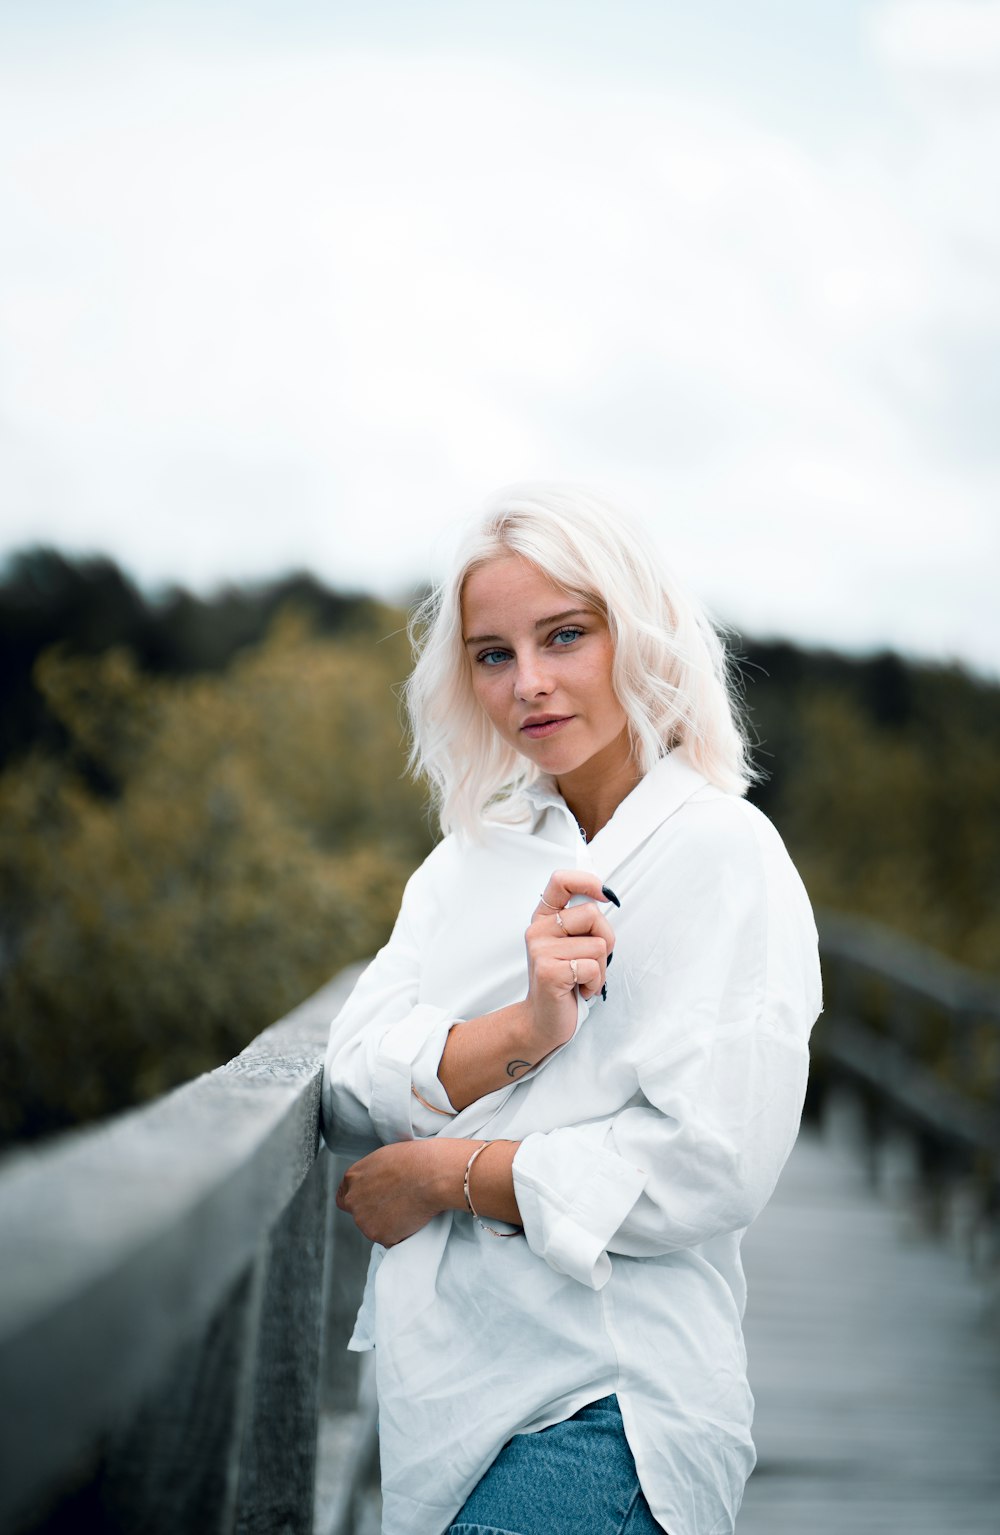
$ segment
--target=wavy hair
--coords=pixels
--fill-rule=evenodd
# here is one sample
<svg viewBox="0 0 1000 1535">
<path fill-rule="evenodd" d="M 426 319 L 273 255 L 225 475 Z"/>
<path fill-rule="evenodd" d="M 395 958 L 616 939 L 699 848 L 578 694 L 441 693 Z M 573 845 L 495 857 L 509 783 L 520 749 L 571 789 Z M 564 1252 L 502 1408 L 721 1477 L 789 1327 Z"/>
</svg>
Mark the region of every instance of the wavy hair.
<svg viewBox="0 0 1000 1535">
<path fill-rule="evenodd" d="M 459 830 L 475 838 L 486 811 L 506 817 L 517 814 L 518 793 L 540 777 L 541 771 L 500 737 L 473 693 L 469 659 L 463 642 L 461 603 L 464 581 L 473 569 L 510 553 L 522 556 L 571 597 L 599 611 L 607 621 L 614 648 L 612 684 L 627 717 L 633 757 L 643 774 L 674 747 L 684 745 L 695 768 L 722 790 L 742 795 L 755 778 L 729 656 L 705 610 L 664 568 L 647 535 L 617 509 L 571 484 L 527 483 L 504 488 L 466 528 L 447 576 L 413 611 L 408 629 L 416 660 L 402 693 L 412 731 L 409 765 L 414 774 L 427 776 L 443 832 Z"/>
</svg>

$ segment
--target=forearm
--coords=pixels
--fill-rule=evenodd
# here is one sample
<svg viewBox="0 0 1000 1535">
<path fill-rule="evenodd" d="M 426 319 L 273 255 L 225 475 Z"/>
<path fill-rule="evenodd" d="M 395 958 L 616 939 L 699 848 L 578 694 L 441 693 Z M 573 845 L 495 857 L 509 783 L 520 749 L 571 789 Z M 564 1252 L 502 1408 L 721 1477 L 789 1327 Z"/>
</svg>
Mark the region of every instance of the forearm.
<svg viewBox="0 0 1000 1535">
<path fill-rule="evenodd" d="M 531 1003 L 523 1001 L 457 1025 L 450 1030 L 438 1069 L 438 1076 L 453 1107 L 459 1111 L 491 1092 L 511 1084 L 538 1063 L 545 1052 L 531 1036 Z"/>
<path fill-rule="evenodd" d="M 380 1147 L 348 1168 L 337 1191 L 336 1204 L 351 1216 L 367 1239 L 390 1247 L 414 1234 L 440 1213 L 448 1209 L 467 1210 L 464 1185 L 469 1160 L 478 1147 L 487 1146 L 476 1159 L 470 1179 L 470 1192 L 475 1211 L 482 1217 L 521 1225 L 520 1215 L 514 1194 L 512 1164 L 519 1143 L 436 1138 L 402 1142 Z"/>
<path fill-rule="evenodd" d="M 438 1077 L 453 1107 L 459 1111 L 490 1093 L 515 1082 L 571 1038 L 578 1024 L 578 1000 L 588 1000 L 603 992 L 608 958 L 613 948 L 614 933 L 597 905 L 602 900 L 618 900 L 591 872 L 574 870 L 554 872 L 545 888 L 525 937 L 528 962 L 528 994 L 525 1000 L 451 1027 L 438 1067 Z"/>
<path fill-rule="evenodd" d="M 476 1158 L 469 1180 L 470 1196 L 476 1212 L 480 1217 L 521 1225 L 521 1218 L 514 1190 L 512 1164 L 520 1142 L 502 1140 L 486 1144 L 486 1149 Z M 465 1171 L 470 1158 L 483 1141 L 440 1138 L 425 1147 L 435 1157 L 435 1201 L 441 1209 L 467 1210 L 464 1188 Z"/>
</svg>

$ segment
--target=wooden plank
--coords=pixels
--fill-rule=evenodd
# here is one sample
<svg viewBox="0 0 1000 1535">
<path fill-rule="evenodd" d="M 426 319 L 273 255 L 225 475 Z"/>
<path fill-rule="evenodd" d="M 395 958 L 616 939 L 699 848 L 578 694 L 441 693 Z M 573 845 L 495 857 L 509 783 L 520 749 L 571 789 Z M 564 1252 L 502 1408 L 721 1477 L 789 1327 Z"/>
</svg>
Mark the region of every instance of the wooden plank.
<svg viewBox="0 0 1000 1535">
<path fill-rule="evenodd" d="M 354 977 L 347 971 L 281 1023 L 266 1031 L 236 1060 L 141 1110 L 6 1159 L 0 1166 L 0 1381 L 0 1529 L 17 1524 L 61 1482 L 79 1483 L 82 1467 L 169 1375 L 180 1349 L 200 1338 L 316 1161 L 321 1067 L 329 1025 Z"/>
<path fill-rule="evenodd" d="M 983 1149 L 1000 1166 L 1000 1116 L 995 1105 L 981 1103 L 937 1079 L 929 1068 L 911 1055 L 895 1039 L 880 1036 L 851 1019 L 835 1012 L 825 1015 L 817 1032 L 817 1053 L 874 1088 L 887 1107 L 919 1127 L 926 1127 L 945 1143 L 973 1156 Z"/>
<path fill-rule="evenodd" d="M 94 1527 L 104 1531 L 148 1535 L 175 1535 L 175 1531 L 196 1529 L 206 1535 L 230 1535 L 233 1525 L 241 1451 L 263 1289 L 259 1265 L 243 1274 L 203 1336 L 183 1348 L 175 1365 L 152 1398 L 110 1444 L 93 1492 L 101 1514 Z"/>
<path fill-rule="evenodd" d="M 276 1227 L 270 1243 L 256 1352 L 249 1431 L 244 1442 L 236 1526 L 238 1535 L 272 1535 L 272 1531 L 307 1531 L 312 1525 L 319 1403 L 319 1369 L 322 1321 L 328 1175 L 331 1159 L 324 1153 L 315 1160 L 308 1175 Z"/>
<path fill-rule="evenodd" d="M 745 1324 L 750 1380 L 756 1399 L 754 1434 L 759 1456 L 739 1520 L 739 1535 L 841 1535 L 845 1527 L 869 1535 L 885 1531 L 900 1535 L 996 1535 L 1000 1519 L 1000 1347 L 988 1291 L 954 1251 L 926 1237 L 913 1217 L 886 1204 L 871 1191 L 860 1160 L 826 1142 L 808 1124 L 803 1130 L 770 1204 L 743 1240 L 749 1295 Z"/>
<path fill-rule="evenodd" d="M 844 914 L 821 910 L 816 913 L 823 959 L 836 962 L 842 960 L 887 980 L 912 998 L 937 1002 L 949 1012 L 979 1014 L 1000 1025 L 1000 988 L 995 979 L 960 965 L 896 931 L 866 918 L 853 918 Z"/>
<path fill-rule="evenodd" d="M 349 1215 L 337 1208 L 335 1200 L 336 1190 L 353 1158 L 330 1155 L 329 1193 L 327 1214 L 327 1275 L 320 1388 L 322 1409 L 331 1413 L 350 1412 L 356 1406 L 361 1355 L 347 1350 L 367 1275 L 372 1245 L 361 1233 Z"/>
</svg>

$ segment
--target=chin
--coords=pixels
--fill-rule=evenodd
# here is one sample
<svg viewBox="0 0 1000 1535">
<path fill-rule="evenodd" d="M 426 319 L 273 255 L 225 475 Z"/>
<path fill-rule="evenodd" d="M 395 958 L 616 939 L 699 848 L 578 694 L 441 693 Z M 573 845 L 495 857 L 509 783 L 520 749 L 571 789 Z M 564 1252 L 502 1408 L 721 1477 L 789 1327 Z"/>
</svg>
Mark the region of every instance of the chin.
<svg viewBox="0 0 1000 1535">
<path fill-rule="evenodd" d="M 540 769 L 551 776 L 558 777 L 567 775 L 581 767 L 590 759 L 591 753 L 581 754 L 577 752 L 571 753 L 550 753 L 538 752 L 531 755 L 532 759 Z"/>
</svg>

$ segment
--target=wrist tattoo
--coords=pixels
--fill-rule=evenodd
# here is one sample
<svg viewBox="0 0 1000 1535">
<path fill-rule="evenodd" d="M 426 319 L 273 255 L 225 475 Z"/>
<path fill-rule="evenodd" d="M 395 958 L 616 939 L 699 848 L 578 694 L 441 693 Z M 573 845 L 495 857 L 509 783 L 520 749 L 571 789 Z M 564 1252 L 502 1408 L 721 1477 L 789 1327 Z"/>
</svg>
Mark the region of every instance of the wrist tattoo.
<svg viewBox="0 0 1000 1535">
<path fill-rule="evenodd" d="M 526 1070 L 530 1069 L 531 1064 L 528 1060 L 515 1059 L 507 1062 L 506 1071 L 508 1077 L 514 1079 L 521 1073 Z"/>
</svg>

